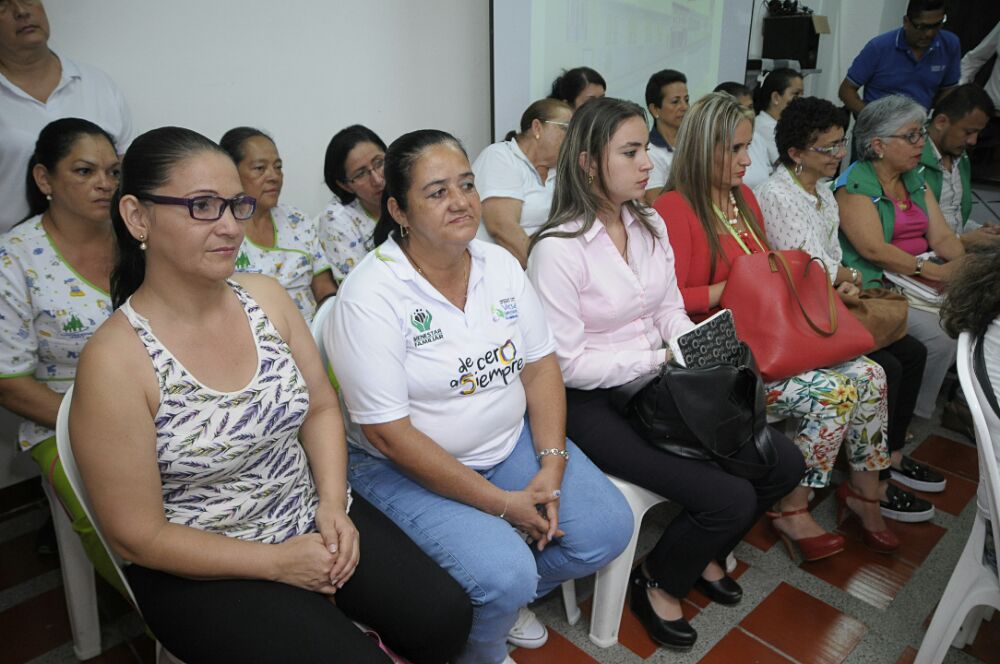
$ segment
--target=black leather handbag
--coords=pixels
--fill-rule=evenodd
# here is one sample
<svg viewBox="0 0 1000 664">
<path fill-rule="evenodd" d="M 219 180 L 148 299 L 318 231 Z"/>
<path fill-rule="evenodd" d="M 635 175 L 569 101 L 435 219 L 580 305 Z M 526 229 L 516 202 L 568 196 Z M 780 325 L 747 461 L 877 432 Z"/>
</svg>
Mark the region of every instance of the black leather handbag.
<svg viewBox="0 0 1000 664">
<path fill-rule="evenodd" d="M 643 438 L 656 448 L 682 457 L 713 461 L 730 474 L 750 479 L 762 477 L 777 465 L 777 454 L 766 419 L 766 405 L 763 383 L 749 347 L 741 342 L 741 352 L 733 364 L 724 364 L 703 368 L 684 368 L 672 360 L 663 364 L 659 372 L 642 377 L 612 390 L 611 399 L 613 405 Z M 748 445 L 756 447 L 757 461 L 747 460 L 748 455 L 739 453 Z"/>
</svg>

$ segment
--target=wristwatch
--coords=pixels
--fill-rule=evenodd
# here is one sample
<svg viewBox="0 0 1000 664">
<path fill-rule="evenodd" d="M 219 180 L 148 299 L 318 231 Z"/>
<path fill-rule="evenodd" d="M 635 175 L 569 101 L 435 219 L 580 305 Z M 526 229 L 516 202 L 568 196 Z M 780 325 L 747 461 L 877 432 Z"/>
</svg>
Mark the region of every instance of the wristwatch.
<svg viewBox="0 0 1000 664">
<path fill-rule="evenodd" d="M 916 259 L 915 269 L 913 273 L 914 276 L 921 276 L 923 266 L 925 262 L 925 258 L 919 255 Z"/>
</svg>

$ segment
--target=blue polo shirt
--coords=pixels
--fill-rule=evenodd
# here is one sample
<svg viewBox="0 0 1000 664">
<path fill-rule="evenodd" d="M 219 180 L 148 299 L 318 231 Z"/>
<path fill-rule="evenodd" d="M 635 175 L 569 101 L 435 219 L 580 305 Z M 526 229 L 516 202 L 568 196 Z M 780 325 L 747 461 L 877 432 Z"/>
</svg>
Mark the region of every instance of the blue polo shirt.
<svg viewBox="0 0 1000 664">
<path fill-rule="evenodd" d="M 906 95 L 929 109 L 939 88 L 958 85 L 960 77 L 961 52 L 959 38 L 953 33 L 941 30 L 936 36 L 920 60 L 916 59 L 906 39 L 903 27 L 879 35 L 869 41 L 854 60 L 847 73 L 847 79 L 857 86 L 863 88 L 863 101 L 867 103 L 892 94 Z"/>
</svg>

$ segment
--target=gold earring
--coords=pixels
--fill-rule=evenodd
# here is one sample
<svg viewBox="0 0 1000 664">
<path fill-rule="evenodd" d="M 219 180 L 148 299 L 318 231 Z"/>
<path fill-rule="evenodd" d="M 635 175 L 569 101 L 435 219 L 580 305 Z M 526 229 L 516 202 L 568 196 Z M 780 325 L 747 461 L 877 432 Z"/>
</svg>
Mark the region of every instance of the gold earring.
<svg viewBox="0 0 1000 664">
<path fill-rule="evenodd" d="M 594 177 L 591 173 L 591 175 L 588 175 L 588 180 L 587 180 L 589 185 L 592 185 L 594 181 Z"/>
<path fill-rule="evenodd" d="M 795 167 L 794 170 L 795 175 L 800 175 L 803 169 L 803 166 L 801 162 L 797 162 Z"/>
<path fill-rule="evenodd" d="M 138 237 L 140 242 L 139 246 L 140 250 L 145 251 L 148 249 L 147 244 L 145 241 L 145 235 L 143 234 Z"/>
<path fill-rule="evenodd" d="M 405 226 L 400 225 L 400 236 L 401 238 L 405 238 L 408 236 L 409 232 L 408 228 Z"/>
</svg>

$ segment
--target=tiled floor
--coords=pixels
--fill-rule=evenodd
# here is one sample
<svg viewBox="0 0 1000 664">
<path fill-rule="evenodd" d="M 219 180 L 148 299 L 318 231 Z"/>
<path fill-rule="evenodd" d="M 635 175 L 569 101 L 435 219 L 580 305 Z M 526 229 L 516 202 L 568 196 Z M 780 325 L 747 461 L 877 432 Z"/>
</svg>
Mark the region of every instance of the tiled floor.
<svg viewBox="0 0 1000 664">
<path fill-rule="evenodd" d="M 815 664 L 912 662 L 928 621 L 966 539 L 974 511 L 977 475 L 976 450 L 958 435 L 925 423 L 916 427 L 920 441 L 912 446 L 912 455 L 948 473 L 948 489 L 942 494 L 925 496 L 940 508 L 933 522 L 926 524 L 891 524 L 903 542 L 900 551 L 889 557 L 864 548 L 854 519 L 836 525 L 834 498 L 829 490 L 820 491 L 814 500 L 816 517 L 827 527 L 836 527 L 849 539 L 846 551 L 828 560 L 800 564 L 792 561 L 764 522 L 757 524 L 735 551 L 740 562 L 736 573 L 745 591 L 744 601 L 734 608 L 715 605 L 696 592 L 685 601 L 685 611 L 700 635 L 698 644 L 689 653 L 675 653 L 655 647 L 626 606 L 622 621 L 619 644 L 607 649 L 596 648 L 587 637 L 592 579 L 577 582 L 584 617 L 576 626 L 567 625 L 561 599 L 554 595 L 539 601 L 533 608 L 550 627 L 550 642 L 538 651 L 516 650 L 511 654 L 520 664 L 669 662 L 723 664 L 750 662 Z M 35 532 L 45 515 L 46 505 L 35 489 L 0 489 L 0 662 L 75 662 L 57 559 L 35 554 Z M 153 662 L 153 645 L 138 619 L 111 590 L 103 586 L 100 599 L 105 652 L 91 663 Z M 983 626 L 975 643 L 962 652 L 951 649 L 946 663 L 1000 662 L 1000 622 L 999 618 Z M 665 504 L 650 512 L 640 538 L 640 555 L 649 549 L 674 511 Z"/>
</svg>

